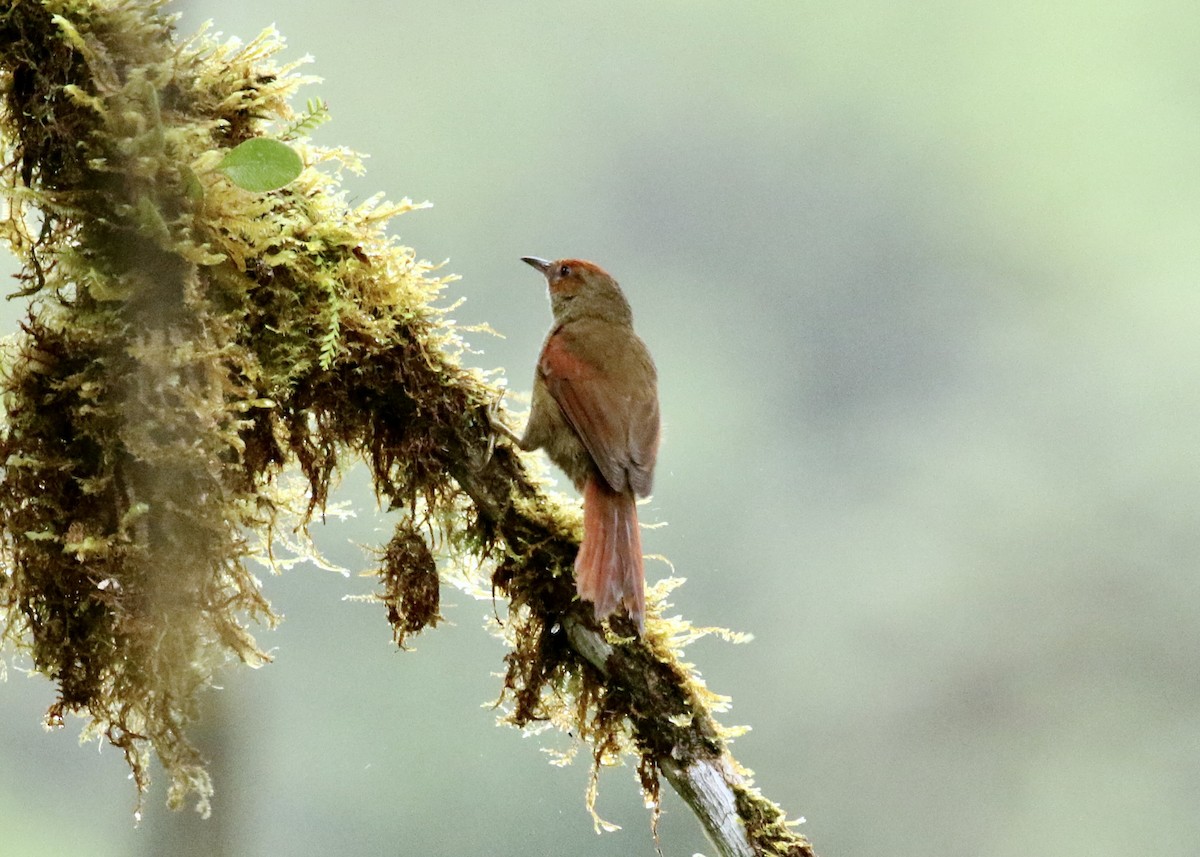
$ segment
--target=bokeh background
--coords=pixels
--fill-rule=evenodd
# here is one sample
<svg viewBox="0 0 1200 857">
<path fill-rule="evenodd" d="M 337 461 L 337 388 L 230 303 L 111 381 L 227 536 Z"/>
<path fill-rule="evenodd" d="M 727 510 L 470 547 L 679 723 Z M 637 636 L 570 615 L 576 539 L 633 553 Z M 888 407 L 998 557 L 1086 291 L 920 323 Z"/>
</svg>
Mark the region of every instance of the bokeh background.
<svg viewBox="0 0 1200 857">
<path fill-rule="evenodd" d="M 703 641 L 690 652 L 713 688 L 735 699 L 726 721 L 755 727 L 734 749 L 825 855 L 1192 855 L 1200 836 L 1200 292 L 1200 14 L 1193 3 L 1152 0 L 1041 3 L 559 2 L 190 2 L 173 3 L 187 32 L 211 17 L 219 31 L 247 39 L 274 22 L 325 81 L 303 94 L 328 100 L 335 117 L 315 138 L 370 153 L 368 176 L 349 185 L 359 200 L 377 191 L 436 203 L 394 224 L 405 243 L 463 276 L 446 298 L 467 297 L 459 322 L 488 322 L 506 338 L 472 337 L 480 367 L 506 367 L 513 390 L 524 390 L 549 316 L 540 280 L 517 257 L 578 255 L 601 262 L 622 281 L 658 363 L 666 433 L 649 520 L 670 522 L 645 536 L 689 580 L 673 600 L 690 619 L 754 633 L 746 647 Z M 133 790 L 117 752 L 76 747 L 77 724 L 49 735 L 39 725 L 53 688 L 14 670 L 0 690 L 0 853 L 18 855 L 653 854 L 647 819 L 629 769 L 602 776 L 599 811 L 626 829 L 597 838 L 583 805 L 587 765 L 553 769 L 538 748 L 569 743 L 494 727 L 501 646 L 481 629 L 491 606 L 446 590 L 446 624 L 397 653 L 380 608 L 341 600 L 371 581 L 300 568 L 264 584 L 286 623 L 259 638 L 277 657 L 263 670 L 229 669 L 209 702 L 219 729 L 203 736 L 217 782 L 213 820 L 166 812 L 159 780 L 140 828 L 132 829 Z M 341 493 L 361 514 L 317 534 L 331 557 L 357 572 L 389 529 L 353 473 Z M 713 852 L 673 795 L 660 831 L 666 857 Z M 14 331 L 21 304 L 7 303 L 4 330 Z"/>
</svg>

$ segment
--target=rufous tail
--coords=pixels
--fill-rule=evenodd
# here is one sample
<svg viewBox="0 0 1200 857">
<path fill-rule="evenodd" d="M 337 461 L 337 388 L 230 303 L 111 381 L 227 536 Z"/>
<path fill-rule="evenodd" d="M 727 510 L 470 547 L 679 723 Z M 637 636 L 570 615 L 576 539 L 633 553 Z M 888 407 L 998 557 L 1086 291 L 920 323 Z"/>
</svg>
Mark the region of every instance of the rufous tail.
<svg viewBox="0 0 1200 857">
<path fill-rule="evenodd" d="M 622 604 L 637 626 L 639 635 L 644 631 L 645 598 L 643 561 L 635 500 L 633 492 L 615 492 L 601 479 L 593 476 L 587 480 L 584 490 L 584 534 L 575 563 L 577 590 L 581 598 L 593 602 L 597 620 L 611 616 Z"/>
</svg>

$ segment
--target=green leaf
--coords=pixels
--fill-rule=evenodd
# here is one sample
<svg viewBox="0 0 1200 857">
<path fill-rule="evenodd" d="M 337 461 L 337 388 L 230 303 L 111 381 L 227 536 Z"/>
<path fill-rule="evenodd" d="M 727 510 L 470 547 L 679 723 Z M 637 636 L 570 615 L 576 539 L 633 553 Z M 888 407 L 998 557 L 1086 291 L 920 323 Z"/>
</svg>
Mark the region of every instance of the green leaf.
<svg viewBox="0 0 1200 857">
<path fill-rule="evenodd" d="M 246 140 L 228 152 L 217 168 L 223 172 L 240 188 L 253 192 L 264 192 L 281 188 L 295 179 L 302 172 L 303 164 L 297 152 L 285 144 L 273 139 L 259 137 Z"/>
</svg>

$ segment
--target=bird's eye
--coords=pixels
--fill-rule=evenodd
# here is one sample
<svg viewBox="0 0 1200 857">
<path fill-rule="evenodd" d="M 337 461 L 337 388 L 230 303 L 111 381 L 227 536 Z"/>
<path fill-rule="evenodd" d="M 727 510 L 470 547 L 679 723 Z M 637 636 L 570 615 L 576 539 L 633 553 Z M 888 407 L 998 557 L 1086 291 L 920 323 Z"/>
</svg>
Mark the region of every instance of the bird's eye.
<svg viewBox="0 0 1200 857">
<path fill-rule="evenodd" d="M 560 278 L 564 278 L 568 277 L 571 273 L 571 268 L 567 265 L 562 265 L 559 269 L 558 274 Z"/>
</svg>

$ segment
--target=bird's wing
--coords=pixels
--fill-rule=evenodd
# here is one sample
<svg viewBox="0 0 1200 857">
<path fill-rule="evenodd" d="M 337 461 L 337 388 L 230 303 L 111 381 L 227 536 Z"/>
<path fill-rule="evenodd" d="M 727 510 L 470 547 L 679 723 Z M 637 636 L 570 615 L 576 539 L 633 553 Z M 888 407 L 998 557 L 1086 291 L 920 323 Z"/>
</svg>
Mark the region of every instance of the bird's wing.
<svg viewBox="0 0 1200 857">
<path fill-rule="evenodd" d="M 628 328 L 610 325 L 610 330 L 595 329 L 598 324 L 581 321 L 562 326 L 547 339 L 538 367 L 544 382 L 609 486 L 618 491 L 631 490 L 642 496 L 650 491 L 659 435 L 659 414 L 654 366 L 644 345 Z"/>
</svg>

